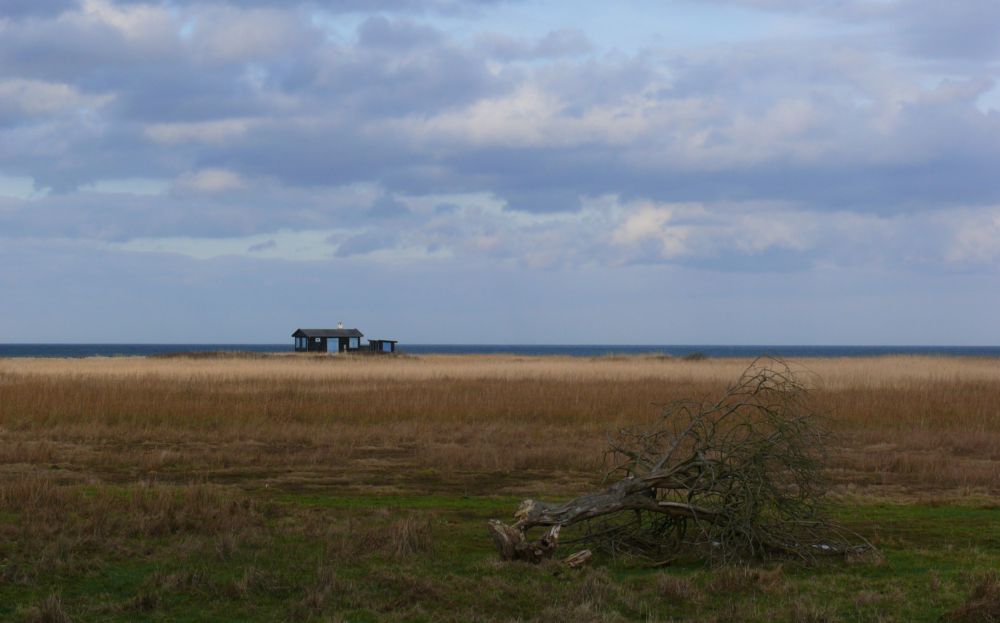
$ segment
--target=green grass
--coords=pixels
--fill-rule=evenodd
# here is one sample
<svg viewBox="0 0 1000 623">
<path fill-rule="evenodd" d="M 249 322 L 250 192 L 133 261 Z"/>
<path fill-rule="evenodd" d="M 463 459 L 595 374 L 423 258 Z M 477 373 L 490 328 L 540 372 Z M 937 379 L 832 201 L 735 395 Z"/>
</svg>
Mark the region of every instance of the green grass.
<svg viewBox="0 0 1000 623">
<path fill-rule="evenodd" d="M 762 571 L 706 567 L 693 561 L 655 569 L 631 562 L 598 557 L 585 569 L 498 563 L 484 527 L 488 518 L 509 516 L 520 500 L 512 497 L 447 496 L 346 496 L 284 493 L 256 495 L 264 509 L 234 532 L 187 530 L 150 539 L 134 538 L 68 542 L 56 548 L 25 528 L 33 519 L 15 511 L 0 515 L 6 540 L 0 545 L 0 621 L 44 621 L 43 603 L 51 594 L 60 597 L 62 611 L 74 621 L 511 621 L 550 620 L 609 621 L 651 620 L 868 621 L 933 621 L 963 602 L 977 576 L 1000 566 L 1000 511 L 970 506 L 882 504 L 835 508 L 836 517 L 871 537 L 886 556 L 881 564 L 832 562 L 813 567 L 768 565 Z M 414 538 L 414 550 L 397 553 L 392 538 Z M 74 533 L 69 515 L 66 526 L 53 526 L 50 538 Z M 414 533 L 405 532 L 400 517 L 414 520 Z"/>
</svg>

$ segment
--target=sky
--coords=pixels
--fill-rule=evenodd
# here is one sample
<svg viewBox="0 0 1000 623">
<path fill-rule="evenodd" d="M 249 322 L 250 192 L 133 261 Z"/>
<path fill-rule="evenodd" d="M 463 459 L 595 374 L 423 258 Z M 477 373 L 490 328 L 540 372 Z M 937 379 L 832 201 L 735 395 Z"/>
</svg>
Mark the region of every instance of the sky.
<svg viewBox="0 0 1000 623">
<path fill-rule="evenodd" d="M 284 343 L 296 327 L 358 326 L 366 335 L 413 343 L 998 345 L 1000 336 L 1000 4 L 994 0 L 625 0 L 606 2 L 487 0 L 3 0 L 0 4 L 0 342 Z"/>
</svg>

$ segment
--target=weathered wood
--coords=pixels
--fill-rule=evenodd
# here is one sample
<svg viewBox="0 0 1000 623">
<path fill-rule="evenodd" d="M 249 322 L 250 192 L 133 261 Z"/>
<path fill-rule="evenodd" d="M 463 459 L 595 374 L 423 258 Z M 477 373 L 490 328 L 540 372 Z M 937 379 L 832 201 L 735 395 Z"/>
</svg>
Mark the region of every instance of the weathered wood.
<svg viewBox="0 0 1000 623">
<path fill-rule="evenodd" d="M 563 560 L 564 564 L 572 568 L 575 568 L 581 566 L 590 560 L 592 556 L 591 550 L 587 549 L 574 553 Z"/>
<path fill-rule="evenodd" d="M 563 504 L 552 504 L 529 499 L 523 501 L 515 514 L 515 523 L 511 525 L 495 520 L 490 521 L 489 528 L 501 560 L 520 560 L 535 562 L 551 557 L 558 543 L 559 529 L 586 520 L 623 511 L 647 511 L 714 523 L 720 519 L 720 514 L 694 505 L 654 499 L 649 481 L 659 478 L 636 478 L 632 477 L 615 483 L 606 490 L 581 496 Z M 550 526 L 550 531 L 537 542 L 528 542 L 525 531 L 538 526 Z M 590 558 L 589 550 L 586 558 L 577 564 L 581 564 Z"/>
<path fill-rule="evenodd" d="M 562 504 L 552 504 L 529 499 L 522 502 L 515 516 L 515 527 L 523 531 L 538 526 L 567 526 L 581 521 L 619 512 L 641 510 L 713 523 L 719 520 L 720 513 L 691 504 L 655 499 L 655 487 L 650 482 L 659 480 L 659 474 L 643 478 L 627 478 L 615 483 L 603 491 L 584 495 Z"/>
<path fill-rule="evenodd" d="M 501 559 L 507 561 L 522 561 L 536 564 L 552 556 L 557 547 L 561 527 L 557 525 L 551 527 L 544 537 L 537 541 L 529 542 L 522 530 L 515 526 L 511 526 L 497 520 L 490 520 L 489 525 L 490 533 Z"/>
</svg>

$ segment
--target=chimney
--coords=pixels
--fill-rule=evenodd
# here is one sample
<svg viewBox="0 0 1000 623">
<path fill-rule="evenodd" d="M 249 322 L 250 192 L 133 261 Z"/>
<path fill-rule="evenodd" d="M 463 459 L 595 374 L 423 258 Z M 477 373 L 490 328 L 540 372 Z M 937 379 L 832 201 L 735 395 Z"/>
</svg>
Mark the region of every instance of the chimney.
<svg viewBox="0 0 1000 623">
<path fill-rule="evenodd" d="M 344 327 L 342 320 L 341 322 L 338 322 L 337 327 L 337 329 L 343 329 Z"/>
</svg>

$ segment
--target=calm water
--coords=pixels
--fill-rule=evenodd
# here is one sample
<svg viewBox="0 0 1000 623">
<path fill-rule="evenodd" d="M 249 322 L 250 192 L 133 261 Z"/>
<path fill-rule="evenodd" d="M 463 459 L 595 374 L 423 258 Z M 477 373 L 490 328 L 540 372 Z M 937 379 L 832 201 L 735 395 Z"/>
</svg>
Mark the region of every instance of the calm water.
<svg viewBox="0 0 1000 623">
<path fill-rule="evenodd" d="M 614 354 L 660 353 L 677 356 L 698 352 L 714 358 L 739 357 L 753 357 L 765 354 L 784 357 L 867 357 L 894 354 L 1000 357 L 1000 346 L 969 347 L 965 346 L 885 346 L 751 345 L 478 345 L 410 344 L 400 343 L 401 352 L 416 354 L 444 353 L 449 354 L 475 354 L 506 353 L 524 355 L 562 355 L 587 357 Z M 0 357 L 80 357 L 103 356 L 134 356 L 199 351 L 292 352 L 292 343 L 284 344 L 0 344 Z"/>
</svg>

